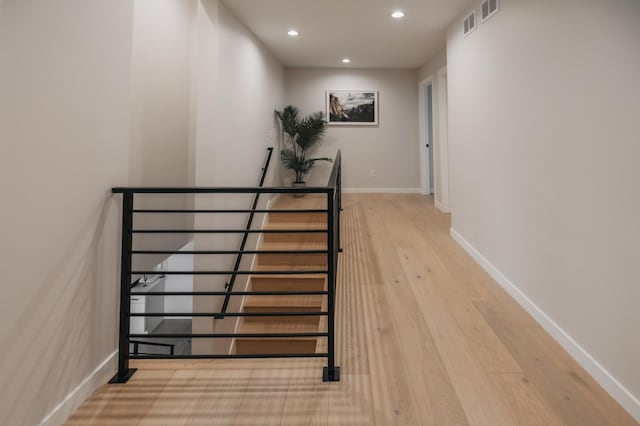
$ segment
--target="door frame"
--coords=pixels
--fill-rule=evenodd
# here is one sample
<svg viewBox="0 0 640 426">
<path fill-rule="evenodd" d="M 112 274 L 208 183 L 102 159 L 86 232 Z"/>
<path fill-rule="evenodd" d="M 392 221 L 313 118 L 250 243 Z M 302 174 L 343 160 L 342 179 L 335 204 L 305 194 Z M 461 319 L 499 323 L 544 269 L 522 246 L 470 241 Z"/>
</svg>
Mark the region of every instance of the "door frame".
<svg viewBox="0 0 640 426">
<path fill-rule="evenodd" d="M 434 163 L 437 161 L 439 171 L 438 176 L 440 180 L 440 192 L 435 202 L 436 207 L 441 211 L 445 213 L 450 213 L 449 176 L 449 155 L 448 132 L 448 86 L 447 67 L 445 66 L 438 70 L 437 75 L 437 87 L 438 91 L 437 98 L 437 102 L 438 118 L 436 127 L 437 131 L 434 135 L 434 144 L 436 147 L 434 153 Z"/>
<path fill-rule="evenodd" d="M 448 115 L 447 66 L 439 69 L 435 74 L 431 74 L 420 82 L 418 87 L 419 93 L 419 146 L 418 153 L 420 160 L 420 190 L 422 194 L 427 195 L 430 189 L 426 187 L 429 178 L 426 151 L 426 128 L 424 120 L 424 95 L 425 89 L 428 85 L 432 85 L 432 102 L 431 109 L 433 138 L 431 147 L 433 156 L 434 196 L 435 206 L 444 213 L 450 213 L 449 198 L 449 171 L 448 138 Z"/>
<path fill-rule="evenodd" d="M 427 196 L 430 192 L 430 183 L 429 164 L 427 160 L 427 155 L 426 144 L 428 138 L 425 123 L 425 90 L 430 84 L 432 88 L 431 121 L 433 127 L 435 127 L 434 112 L 434 90 L 435 88 L 433 75 L 426 78 L 419 83 L 419 148 L 420 170 L 420 193 Z M 435 129 L 431 129 L 433 137 L 432 145 L 430 147 L 434 161 L 434 170 L 436 167 L 436 158 L 434 149 L 435 147 Z M 437 185 L 437 174 L 433 171 L 434 181 L 433 185 L 434 189 L 434 195 Z"/>
</svg>

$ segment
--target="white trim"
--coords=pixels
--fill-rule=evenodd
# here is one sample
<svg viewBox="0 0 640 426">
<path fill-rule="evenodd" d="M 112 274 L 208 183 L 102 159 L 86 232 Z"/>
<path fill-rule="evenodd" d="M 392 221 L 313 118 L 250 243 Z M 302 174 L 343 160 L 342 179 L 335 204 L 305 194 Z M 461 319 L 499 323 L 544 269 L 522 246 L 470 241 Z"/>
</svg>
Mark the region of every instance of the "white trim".
<svg viewBox="0 0 640 426">
<path fill-rule="evenodd" d="M 430 189 L 426 182 L 431 180 L 428 171 L 429 165 L 426 156 L 426 146 L 427 140 L 425 121 L 425 110 L 424 106 L 425 102 L 424 90 L 431 85 L 432 89 L 431 118 L 432 128 L 435 124 L 434 115 L 434 93 L 435 87 L 433 75 L 430 75 L 419 83 L 419 146 L 420 178 L 421 194 L 426 195 L 430 194 Z M 431 129 L 433 137 L 432 145 L 429 149 L 433 150 L 435 145 L 435 133 L 434 129 Z M 437 179 L 434 169 L 434 193 L 437 186 Z M 435 163 L 435 151 L 433 154 L 432 153 Z"/>
<path fill-rule="evenodd" d="M 342 193 L 386 193 L 409 194 L 421 194 L 421 188 L 344 188 Z"/>
<path fill-rule="evenodd" d="M 436 186 L 434 188 L 436 193 L 434 198 L 439 198 L 440 210 L 446 213 L 450 212 L 449 162 L 448 113 L 447 68 L 446 66 L 438 70 L 437 76 L 438 80 L 438 95 L 437 99 L 438 107 L 438 124 L 434 123 L 434 129 L 437 125 L 437 132 L 434 132 L 434 163 L 437 162 L 438 166 L 438 174 L 434 173 Z M 441 191 L 438 194 L 438 185 Z"/>
<path fill-rule="evenodd" d="M 455 230 L 450 227 L 450 233 L 453 239 L 491 275 L 542 327 L 604 388 L 636 421 L 640 422 L 640 401 L 614 377 L 597 361 L 525 294 Z"/>
<path fill-rule="evenodd" d="M 282 194 L 279 193 L 274 196 L 274 197 L 269 200 L 267 206 L 267 210 L 269 210 L 271 206 L 272 205 L 276 203 L 281 197 Z M 264 224 L 263 225 L 264 227 Z"/>
<path fill-rule="evenodd" d="M 117 350 L 112 353 L 92 372 L 55 407 L 44 418 L 40 423 L 41 426 L 56 426 L 63 425 L 74 412 L 100 385 L 104 384 L 109 377 L 114 372 L 116 359 L 118 351 Z"/>
<path fill-rule="evenodd" d="M 445 213 L 449 213 L 443 206 L 440 202 L 434 200 L 434 204 L 435 206 L 440 212 Z"/>
</svg>

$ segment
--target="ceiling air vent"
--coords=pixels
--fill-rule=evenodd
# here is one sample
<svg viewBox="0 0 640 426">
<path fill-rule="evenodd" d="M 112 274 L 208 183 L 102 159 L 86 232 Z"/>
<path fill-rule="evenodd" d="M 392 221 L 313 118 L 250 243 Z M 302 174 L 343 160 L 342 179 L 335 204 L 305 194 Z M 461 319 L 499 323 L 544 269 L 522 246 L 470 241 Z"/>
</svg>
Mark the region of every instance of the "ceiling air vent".
<svg viewBox="0 0 640 426">
<path fill-rule="evenodd" d="M 499 8 L 499 0 L 486 0 L 481 3 L 481 22 L 485 23 L 484 22 L 496 13 L 498 12 Z"/>
<path fill-rule="evenodd" d="M 464 34 L 465 36 L 472 32 L 472 31 L 476 29 L 476 15 L 475 10 L 474 10 L 466 17 L 463 24 L 463 28 Z"/>
</svg>

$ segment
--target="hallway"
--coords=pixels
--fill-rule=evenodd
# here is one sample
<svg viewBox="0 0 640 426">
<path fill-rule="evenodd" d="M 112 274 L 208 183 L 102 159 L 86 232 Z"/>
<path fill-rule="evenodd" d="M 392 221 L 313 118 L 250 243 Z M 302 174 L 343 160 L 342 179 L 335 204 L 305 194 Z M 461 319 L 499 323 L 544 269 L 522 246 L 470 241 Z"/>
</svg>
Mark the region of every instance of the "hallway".
<svg viewBox="0 0 640 426">
<path fill-rule="evenodd" d="M 344 252 L 340 260 L 337 305 L 337 360 L 342 372 L 340 383 L 323 383 L 320 375 L 324 360 L 136 361 L 132 366 L 140 368 L 127 385 L 104 385 L 68 420 L 68 425 L 280 425 L 467 425 L 637 425 L 597 383 L 449 237 L 449 216 L 438 212 L 430 199 L 420 195 L 345 194 L 342 237 Z"/>
</svg>

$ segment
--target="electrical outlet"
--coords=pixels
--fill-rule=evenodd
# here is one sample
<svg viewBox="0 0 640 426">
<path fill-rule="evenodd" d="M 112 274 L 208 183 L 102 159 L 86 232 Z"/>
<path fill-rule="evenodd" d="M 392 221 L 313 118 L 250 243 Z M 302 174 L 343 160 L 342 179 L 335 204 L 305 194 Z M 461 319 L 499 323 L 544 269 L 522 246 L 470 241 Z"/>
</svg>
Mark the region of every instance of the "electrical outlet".
<svg viewBox="0 0 640 426">
<path fill-rule="evenodd" d="M 376 177 L 376 170 L 374 169 L 370 169 L 370 177 Z"/>
</svg>

